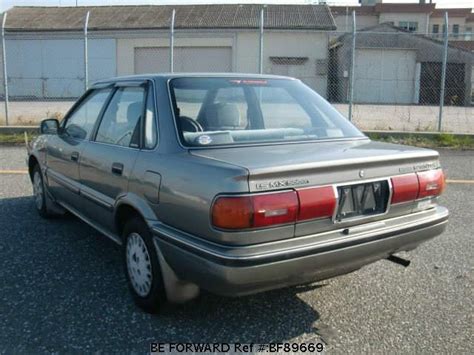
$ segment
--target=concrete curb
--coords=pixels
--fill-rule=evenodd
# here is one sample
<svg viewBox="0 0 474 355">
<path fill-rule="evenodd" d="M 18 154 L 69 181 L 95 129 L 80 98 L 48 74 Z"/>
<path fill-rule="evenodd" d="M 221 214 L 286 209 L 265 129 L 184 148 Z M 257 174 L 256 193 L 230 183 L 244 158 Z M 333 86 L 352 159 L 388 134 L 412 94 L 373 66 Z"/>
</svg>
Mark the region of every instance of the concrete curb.
<svg viewBox="0 0 474 355">
<path fill-rule="evenodd" d="M 364 133 L 369 134 L 378 134 L 384 136 L 396 136 L 394 137 L 412 135 L 425 136 L 429 138 L 438 136 L 442 134 L 452 135 L 458 137 L 474 137 L 474 133 L 466 133 L 444 132 L 421 131 L 400 131 L 380 130 L 363 130 Z"/>
<path fill-rule="evenodd" d="M 39 133 L 39 126 L 0 126 L 0 134 L 24 134 L 22 133 L 26 132 L 29 134 L 35 133 Z"/>
</svg>

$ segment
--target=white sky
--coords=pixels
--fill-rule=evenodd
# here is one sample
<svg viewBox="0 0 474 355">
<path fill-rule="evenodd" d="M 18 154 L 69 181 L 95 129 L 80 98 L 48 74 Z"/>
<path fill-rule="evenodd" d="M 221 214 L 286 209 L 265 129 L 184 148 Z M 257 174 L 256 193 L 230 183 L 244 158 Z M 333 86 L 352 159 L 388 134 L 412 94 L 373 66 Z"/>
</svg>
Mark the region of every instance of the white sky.
<svg viewBox="0 0 474 355">
<path fill-rule="evenodd" d="M 188 4 L 211 3 L 264 3 L 268 4 L 277 3 L 283 4 L 294 3 L 311 3 L 311 0 L 219 0 L 134 0 L 77 0 L 80 6 L 93 5 L 98 5 L 151 4 Z M 0 0 L 0 12 L 13 6 L 75 6 L 76 0 L 4 0 Z M 474 0 L 433 0 L 437 5 L 438 8 L 449 7 L 455 7 L 474 8 Z M 358 0 L 328 0 L 327 2 L 333 5 L 354 5 L 358 3 Z M 419 0 L 384 0 L 384 2 L 391 3 L 415 3 Z"/>
</svg>

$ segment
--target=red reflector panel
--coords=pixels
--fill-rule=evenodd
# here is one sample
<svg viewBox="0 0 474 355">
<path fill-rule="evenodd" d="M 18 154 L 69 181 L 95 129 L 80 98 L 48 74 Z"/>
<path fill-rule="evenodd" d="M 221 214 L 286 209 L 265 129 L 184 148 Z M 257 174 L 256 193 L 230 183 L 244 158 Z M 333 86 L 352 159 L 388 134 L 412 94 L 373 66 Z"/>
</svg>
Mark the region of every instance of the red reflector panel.
<svg viewBox="0 0 474 355">
<path fill-rule="evenodd" d="M 298 220 L 304 220 L 328 217 L 332 216 L 336 207 L 337 201 L 334 188 L 331 186 L 324 186 L 326 187 L 321 187 L 298 190 L 297 192 L 300 203 L 300 207 L 298 216 Z"/>
<path fill-rule="evenodd" d="M 253 227 L 260 227 L 274 225 L 278 224 L 295 223 L 298 210 L 298 199 L 295 191 L 286 192 L 269 194 L 257 195 L 252 198 L 253 202 L 254 214 Z"/>
<path fill-rule="evenodd" d="M 444 190 L 445 186 L 445 178 L 442 169 L 438 169 L 436 170 L 431 170 L 417 173 L 420 187 L 419 192 L 418 198 L 421 198 L 440 195 Z"/>
<path fill-rule="evenodd" d="M 394 204 L 403 202 L 412 201 L 416 200 L 418 195 L 419 189 L 418 177 L 415 173 L 406 175 L 393 177 L 391 180 L 393 190 L 392 199 L 391 203 Z"/>
<path fill-rule="evenodd" d="M 251 198 L 247 196 L 241 197 L 219 197 L 215 202 L 212 209 L 212 223 L 215 227 L 227 229 L 240 229 L 249 228 L 252 226 L 253 218 L 253 211 Z"/>
</svg>

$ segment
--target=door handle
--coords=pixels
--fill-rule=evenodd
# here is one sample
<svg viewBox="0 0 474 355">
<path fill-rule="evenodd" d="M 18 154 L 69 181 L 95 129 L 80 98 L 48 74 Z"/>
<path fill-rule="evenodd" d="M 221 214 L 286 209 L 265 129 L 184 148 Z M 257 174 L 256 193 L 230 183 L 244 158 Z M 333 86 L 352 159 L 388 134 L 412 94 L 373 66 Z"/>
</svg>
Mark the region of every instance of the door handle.
<svg viewBox="0 0 474 355">
<path fill-rule="evenodd" d="M 123 169 L 124 168 L 123 164 L 115 162 L 115 163 L 112 164 L 112 170 L 111 168 L 112 173 L 118 175 L 122 175 Z"/>
<path fill-rule="evenodd" d="M 70 158 L 72 161 L 77 162 L 79 158 L 79 153 L 77 152 L 72 152 Z"/>
</svg>

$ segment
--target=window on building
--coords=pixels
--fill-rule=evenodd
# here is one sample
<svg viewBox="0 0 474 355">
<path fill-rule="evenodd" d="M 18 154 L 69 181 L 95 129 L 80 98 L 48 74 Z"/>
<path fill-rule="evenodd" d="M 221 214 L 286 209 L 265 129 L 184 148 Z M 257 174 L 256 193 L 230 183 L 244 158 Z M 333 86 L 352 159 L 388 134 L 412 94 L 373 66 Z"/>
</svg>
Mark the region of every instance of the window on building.
<svg viewBox="0 0 474 355">
<path fill-rule="evenodd" d="M 432 32 L 434 36 L 434 37 L 438 37 L 439 33 L 439 26 L 438 24 L 434 24 L 432 27 Z"/>
<path fill-rule="evenodd" d="M 458 24 L 454 24 L 453 27 L 453 35 L 456 39 L 459 35 L 459 26 Z"/>
<path fill-rule="evenodd" d="M 465 34 L 465 40 L 472 40 L 473 38 L 473 28 L 471 27 L 466 27 Z"/>
<path fill-rule="evenodd" d="M 408 31 L 412 32 L 416 32 L 418 29 L 418 22 L 406 21 L 400 21 L 399 23 L 399 27 Z"/>
</svg>

